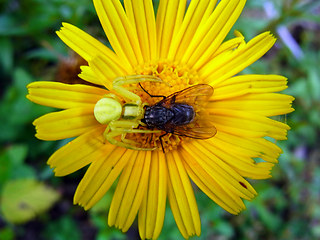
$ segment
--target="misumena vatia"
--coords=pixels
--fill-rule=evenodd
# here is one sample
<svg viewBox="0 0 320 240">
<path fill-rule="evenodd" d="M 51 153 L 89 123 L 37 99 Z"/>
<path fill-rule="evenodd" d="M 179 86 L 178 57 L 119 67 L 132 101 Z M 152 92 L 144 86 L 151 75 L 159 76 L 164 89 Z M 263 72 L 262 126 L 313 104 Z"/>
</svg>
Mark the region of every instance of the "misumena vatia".
<svg viewBox="0 0 320 240">
<path fill-rule="evenodd" d="M 137 129 L 139 125 L 145 125 L 141 121 L 144 117 L 144 107 L 147 103 L 142 103 L 141 98 L 136 94 L 121 86 L 127 84 L 134 84 L 147 81 L 154 82 L 162 82 L 161 79 L 153 76 L 145 75 L 130 75 L 132 76 L 119 77 L 113 80 L 113 90 L 123 98 L 127 102 L 123 106 L 120 100 L 114 93 L 107 94 L 97 102 L 94 108 L 94 115 L 97 121 L 102 124 L 108 124 L 103 134 L 106 140 L 115 145 L 135 150 L 155 150 L 156 148 L 146 148 L 136 147 L 137 142 L 125 138 L 127 133 L 158 133 L 162 131 L 158 130 L 151 130 Z M 115 139 L 116 137 L 121 135 L 121 141 Z"/>
</svg>

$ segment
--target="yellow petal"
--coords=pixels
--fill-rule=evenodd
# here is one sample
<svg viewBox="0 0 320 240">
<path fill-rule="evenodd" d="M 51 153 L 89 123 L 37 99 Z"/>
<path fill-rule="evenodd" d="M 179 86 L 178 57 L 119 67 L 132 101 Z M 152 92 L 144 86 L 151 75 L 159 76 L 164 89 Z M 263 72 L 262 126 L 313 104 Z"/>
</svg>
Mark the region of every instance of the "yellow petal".
<svg viewBox="0 0 320 240">
<path fill-rule="evenodd" d="M 199 142 L 197 143 L 202 145 L 204 149 L 206 149 L 210 152 L 216 156 L 221 160 L 226 163 L 236 171 L 243 177 L 248 177 L 254 179 L 265 179 L 271 177 L 270 172 L 274 164 L 265 162 L 256 163 L 250 158 L 241 156 L 241 155 L 233 153 L 225 149 L 224 145 L 219 145 L 214 138 L 208 140 Z M 216 163 L 220 163 L 217 160 Z"/>
<path fill-rule="evenodd" d="M 82 79 L 88 82 L 99 85 L 103 85 L 103 84 L 99 78 L 97 78 L 97 77 L 90 67 L 88 66 L 81 66 L 80 69 L 81 69 L 81 73 L 78 76 Z"/>
<path fill-rule="evenodd" d="M 154 10 L 152 0 L 135 1 L 131 0 L 125 0 L 124 3 L 127 15 L 130 22 L 131 22 L 137 33 L 143 56 L 145 62 L 149 62 L 158 58 L 157 49 L 156 28 Z"/>
<path fill-rule="evenodd" d="M 275 116 L 289 113 L 295 110 L 290 106 L 292 105 L 293 97 L 287 95 L 271 93 L 272 94 L 258 94 L 246 95 L 230 99 L 211 102 L 208 108 L 227 109 L 245 111 L 265 116 Z M 266 98 L 266 95 L 269 95 L 269 99 Z M 279 101 L 280 98 L 283 101 Z"/>
<path fill-rule="evenodd" d="M 220 2 L 215 10 L 208 20 L 204 24 L 200 25 L 191 42 L 189 46 L 187 46 L 185 53 L 183 56 L 182 61 L 197 70 L 199 69 L 209 61 L 213 58 L 212 57 L 225 38 L 229 32 L 233 25 L 240 15 L 242 11 L 246 1 L 244 0 L 225 0 Z"/>
<path fill-rule="evenodd" d="M 293 97 L 288 95 L 273 93 L 287 88 L 287 78 L 277 75 L 242 75 L 228 79 L 215 87 L 214 92 L 207 107 L 210 108 L 240 110 L 258 114 L 265 116 L 274 116 L 288 113 L 293 111 L 292 105 Z"/>
<path fill-rule="evenodd" d="M 272 47 L 276 40 L 268 31 L 259 35 L 253 39 L 243 46 L 238 48 L 231 52 L 225 52 L 212 59 L 199 70 L 200 77 L 206 82 L 214 87 L 221 83 L 227 79 L 235 75 L 254 62 L 261 57 Z"/>
<path fill-rule="evenodd" d="M 36 137 L 43 140 L 58 140 L 78 136 L 100 125 L 96 120 L 93 114 L 93 110 L 92 106 L 87 108 L 77 108 L 69 109 L 62 111 L 50 113 L 40 117 L 33 122 L 36 127 L 37 132 Z"/>
<path fill-rule="evenodd" d="M 123 169 L 132 155 L 132 151 L 124 148 L 120 148 L 112 144 L 106 143 L 92 156 L 95 158 L 80 183 L 76 191 L 74 198 L 74 204 L 78 204 L 84 207 L 86 210 L 89 209 L 102 198 L 112 185 Z"/>
<path fill-rule="evenodd" d="M 238 214 L 241 210 L 246 209 L 240 197 L 250 200 L 254 197 L 256 193 L 249 183 L 234 170 L 222 161 L 216 156 L 208 151 L 198 144 L 186 144 L 181 152 L 183 154 L 185 161 L 185 166 L 190 176 L 200 189 L 214 201 L 226 210 L 233 214 Z"/>
<path fill-rule="evenodd" d="M 159 2 L 159 5 L 156 20 L 157 37 L 158 51 L 160 58 L 167 58 L 169 49 L 171 44 L 172 38 L 180 28 L 185 12 L 187 0 L 174 1 L 170 0 L 163 0 Z"/>
<path fill-rule="evenodd" d="M 237 48 L 240 47 L 238 46 L 244 42 L 244 38 L 243 36 L 239 36 L 239 37 L 234 38 L 227 41 L 221 44 L 217 50 L 214 53 L 211 57 L 212 58 L 213 58 L 223 53 L 228 51 L 232 51 Z"/>
<path fill-rule="evenodd" d="M 157 239 L 159 236 L 162 229 L 165 213 L 167 193 L 167 169 L 165 157 L 163 153 L 159 151 L 152 151 L 150 171 L 148 185 L 148 187 L 145 198 L 143 200 L 142 205 L 139 211 L 139 222 L 138 220 L 139 231 L 141 239 Z"/>
<path fill-rule="evenodd" d="M 239 75 L 241 76 L 236 76 L 229 79 L 223 82 L 223 83 L 214 87 L 215 91 L 211 99 L 212 100 L 219 100 L 246 95 L 250 93 L 269 93 L 278 92 L 283 90 L 287 88 L 287 80 L 285 77 L 277 75 Z"/>
<path fill-rule="evenodd" d="M 95 76 L 96 80 L 97 78 L 100 83 L 98 84 L 104 86 L 108 89 L 112 89 L 113 80 L 117 77 L 127 75 L 124 71 L 123 73 L 120 69 L 115 69 L 111 61 L 103 55 L 96 55 L 96 57 L 88 61 L 89 65 L 89 67 Z M 93 63 L 97 64 L 97 59 L 99 62 L 100 67 L 103 67 L 103 69 L 97 69 L 96 66 L 93 66 Z M 85 77 L 91 72 L 88 72 L 87 75 L 81 75 Z M 102 71 L 103 75 L 100 75 Z M 86 68 L 81 68 L 84 69 L 88 69 Z M 87 72 L 83 73 L 86 74 L 86 73 Z"/>
<path fill-rule="evenodd" d="M 97 57 L 90 61 L 89 62 L 89 66 L 95 74 L 97 77 L 106 88 L 110 90 L 112 89 L 113 79 L 118 76 L 116 75 L 115 75 L 109 67 L 105 60 L 102 56 L 97 56 Z M 120 76 L 122 75 L 117 75 Z"/>
<path fill-rule="evenodd" d="M 248 158 L 249 162 L 255 162 L 250 158 L 260 158 L 270 162 L 277 163 L 278 161 L 277 159 L 282 152 L 282 151 L 278 146 L 271 142 L 263 138 L 245 138 L 236 136 L 232 134 L 220 132 L 214 137 L 214 141 L 216 145 L 223 146 L 232 154 L 237 155 Z"/>
<path fill-rule="evenodd" d="M 94 155 L 92 158 L 92 154 L 96 154 L 98 150 L 104 146 L 103 132 L 106 127 L 100 126 L 78 137 L 74 140 L 68 143 L 55 152 L 49 159 L 48 162 L 51 168 L 55 168 L 54 171 L 56 176 L 62 176 L 67 175 L 74 172 L 90 163 L 95 160 Z"/>
<path fill-rule="evenodd" d="M 115 70 L 124 74 L 126 72 L 122 62 L 118 56 L 111 50 L 106 46 L 91 36 L 80 29 L 72 25 L 67 23 L 63 23 L 63 26 L 60 31 L 57 31 L 57 35 L 71 48 L 87 61 L 91 60 L 98 55 L 102 55 L 108 60 L 110 64 L 110 68 Z"/>
<path fill-rule="evenodd" d="M 51 82 L 39 81 L 31 83 L 27 86 L 29 93 L 27 97 L 29 100 L 42 105 L 58 108 L 64 109 L 80 107 L 92 107 L 103 95 L 109 92 L 105 90 L 100 88 L 79 84 L 75 84 L 71 85 L 57 82 Z"/>
<path fill-rule="evenodd" d="M 170 205 L 176 222 L 179 229 L 182 235 L 186 238 L 195 235 L 199 236 L 201 232 L 200 219 L 196 201 L 192 187 L 184 166 L 182 160 L 176 151 L 166 153 L 167 158 L 167 162 L 169 175 L 168 196 Z"/>
<path fill-rule="evenodd" d="M 291 129 L 289 126 L 283 123 L 255 114 L 247 112 L 228 109 L 208 109 L 209 113 L 212 115 L 211 118 L 215 125 L 218 131 L 226 132 L 233 134 L 237 136 L 250 137 L 263 137 L 268 136 L 278 140 L 282 140 L 286 139 L 287 130 Z"/>
<path fill-rule="evenodd" d="M 141 205 L 142 201 L 145 196 L 148 183 L 149 173 L 151 158 L 151 151 L 137 151 L 137 156 L 130 159 L 129 163 L 124 169 L 119 180 L 118 184 L 111 203 L 108 220 L 108 224 L 111 226 L 114 225 L 118 228 L 125 232 L 127 231 L 132 224 Z"/>
<path fill-rule="evenodd" d="M 275 75 L 271 74 L 267 75 L 251 74 L 245 74 L 247 75 L 243 75 L 235 76 L 215 86 L 217 89 L 221 87 L 226 87 L 232 85 L 247 83 L 257 83 L 261 84 L 257 86 L 262 87 L 265 85 L 268 86 L 286 86 L 287 82 L 287 78 L 283 76 L 279 75 Z"/>
<path fill-rule="evenodd" d="M 185 53 L 199 26 L 203 25 L 206 20 L 211 13 L 217 1 L 204 0 L 206 1 L 192 0 L 189 5 L 181 26 L 174 34 L 172 40 L 169 51 L 168 56 L 169 60 L 180 60 Z"/>
<path fill-rule="evenodd" d="M 110 0 L 106 1 L 100 0 L 94 0 L 94 5 L 99 18 L 103 28 L 107 36 L 112 47 L 121 60 L 124 67 L 125 65 L 125 69 L 130 69 L 140 63 L 143 63 L 143 58 L 137 34 L 135 30 L 129 20 L 119 0 Z"/>
<path fill-rule="evenodd" d="M 201 141 L 194 141 L 190 144 L 183 147 L 188 151 L 188 154 L 185 158 L 185 162 L 192 166 L 194 165 L 203 168 L 221 187 L 228 194 L 235 199 L 239 197 L 244 198 L 248 200 L 252 199 L 256 194 L 255 190 L 251 187 L 249 183 L 233 169 L 222 161 L 216 156 L 209 152 L 201 145 Z M 245 183 L 246 188 L 242 187 Z M 241 202 L 239 206 L 243 205 Z M 198 157 L 201 155 L 203 157 Z M 216 163 L 219 162 L 219 164 Z"/>
</svg>

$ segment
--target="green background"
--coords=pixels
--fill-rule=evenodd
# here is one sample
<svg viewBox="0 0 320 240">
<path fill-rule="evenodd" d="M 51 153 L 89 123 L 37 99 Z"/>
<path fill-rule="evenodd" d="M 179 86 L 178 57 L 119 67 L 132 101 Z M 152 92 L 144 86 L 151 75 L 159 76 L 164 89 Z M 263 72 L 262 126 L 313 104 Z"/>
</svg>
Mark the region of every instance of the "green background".
<svg viewBox="0 0 320 240">
<path fill-rule="evenodd" d="M 72 53 L 55 34 L 64 21 L 77 26 L 91 34 L 108 45 L 92 4 L 91 0 L 20 0 L 0 0 L 0 134 L 0 239 L 8 240 L 15 239 L 31 240 L 36 239 L 62 240 L 73 239 L 138 239 L 136 222 L 126 235 L 116 229 L 107 227 L 107 213 L 112 195 L 108 194 L 91 210 L 86 212 L 78 206 L 73 206 L 73 194 L 85 170 L 81 170 L 71 175 L 61 178 L 54 177 L 51 169 L 46 165 L 46 161 L 53 152 L 65 143 L 65 141 L 50 142 L 40 141 L 34 137 L 35 131 L 31 121 L 53 109 L 31 103 L 26 98 L 26 84 L 38 80 L 56 81 L 57 72 Z M 234 28 L 242 32 L 247 41 L 263 31 L 271 30 L 279 39 L 270 52 L 257 62 L 245 70 L 244 73 L 279 74 L 289 78 L 289 89 L 284 92 L 295 96 L 294 107 L 296 111 L 276 119 L 288 123 L 292 129 L 288 134 L 288 141 L 278 142 L 284 152 L 272 172 L 274 178 L 251 182 L 259 194 L 252 202 L 245 201 L 247 209 L 238 216 L 230 215 L 196 189 L 196 195 L 202 222 L 202 234 L 200 239 L 320 239 L 320 151 L 319 147 L 320 127 L 320 1 L 295 0 L 271 1 L 248 1 L 244 11 Z M 171 211 L 167 209 L 165 222 L 160 239 L 182 239 L 173 219 Z M 279 29 L 286 30 L 291 34 L 302 54 L 291 44 L 287 45 L 289 37 L 278 37 Z M 274 18 L 266 16 L 265 7 L 272 2 L 276 13 Z"/>
</svg>

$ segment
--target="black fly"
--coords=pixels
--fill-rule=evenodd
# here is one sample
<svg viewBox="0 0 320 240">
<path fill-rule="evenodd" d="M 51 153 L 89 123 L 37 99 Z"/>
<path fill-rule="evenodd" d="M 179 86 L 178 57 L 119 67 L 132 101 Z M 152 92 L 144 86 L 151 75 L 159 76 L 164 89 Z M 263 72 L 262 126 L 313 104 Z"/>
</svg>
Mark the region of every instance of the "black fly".
<svg viewBox="0 0 320 240">
<path fill-rule="evenodd" d="M 164 149 L 162 141 L 162 137 L 169 133 L 182 136 L 199 139 L 207 139 L 213 137 L 216 133 L 216 129 L 212 123 L 207 119 L 199 117 L 201 109 L 208 101 L 213 93 L 213 89 L 210 85 L 202 84 L 195 85 L 174 93 L 168 96 L 151 95 L 139 83 L 141 88 L 151 97 L 162 97 L 163 99 L 152 106 L 145 106 L 145 112 L 144 117 L 141 121 L 146 124 L 147 128 L 163 130 L 165 133 L 159 137 L 163 152 L 164 152 Z"/>
</svg>

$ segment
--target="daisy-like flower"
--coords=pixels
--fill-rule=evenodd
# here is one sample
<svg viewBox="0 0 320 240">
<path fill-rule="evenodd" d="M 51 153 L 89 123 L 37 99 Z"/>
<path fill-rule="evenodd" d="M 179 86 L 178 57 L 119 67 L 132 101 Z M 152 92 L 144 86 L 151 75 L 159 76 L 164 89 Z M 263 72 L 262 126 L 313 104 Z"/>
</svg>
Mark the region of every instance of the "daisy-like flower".
<svg viewBox="0 0 320 240">
<path fill-rule="evenodd" d="M 99 19 L 111 45 L 111 49 L 73 25 L 65 23 L 57 34 L 65 43 L 88 62 L 88 66 L 81 66 L 81 78 L 98 86 L 76 84 L 72 85 L 55 82 L 35 82 L 28 85 L 29 92 L 28 99 L 36 103 L 64 110 L 47 114 L 33 121 L 37 131 L 36 136 L 43 140 L 56 140 L 77 137 L 50 156 L 48 163 L 53 168 L 56 176 L 67 175 L 85 166 L 89 166 L 75 193 L 74 203 L 89 209 L 103 197 L 117 179 L 117 184 L 109 211 L 108 224 L 127 232 L 138 215 L 138 225 L 141 238 L 158 238 L 163 225 L 167 198 L 181 234 L 186 238 L 193 235 L 200 235 L 201 229 L 200 218 L 193 189 L 192 182 L 196 185 L 211 199 L 233 215 L 246 208 L 242 199 L 251 200 L 257 193 L 246 179 L 265 179 L 271 177 L 270 172 L 282 151 L 270 139 L 284 140 L 290 127 L 269 117 L 290 113 L 293 97 L 277 93 L 287 88 L 287 81 L 285 77 L 277 75 L 236 75 L 261 57 L 274 45 L 276 39 L 268 32 L 263 33 L 246 43 L 240 32 L 235 32 L 235 37 L 224 42 L 226 36 L 239 16 L 245 4 L 246 0 L 222 0 L 218 3 L 213 0 L 192 0 L 188 6 L 186 0 L 161 0 L 155 17 L 152 0 L 124 0 L 124 7 L 119 0 L 93 0 Z M 148 151 L 128 149 L 106 141 L 104 133 L 107 126 L 96 119 L 94 109 L 97 102 L 112 91 L 113 80 L 119 76 L 148 75 L 159 77 L 163 82 L 143 82 L 143 88 L 152 95 L 168 95 L 197 84 L 206 84 L 213 87 L 214 92 L 204 109 L 217 131 L 214 137 L 205 140 L 189 138 L 171 134 L 162 137 L 164 151 L 160 148 Z M 129 139 L 147 148 L 152 144 L 158 146 L 160 133 L 134 133 Z M 143 102 L 151 105 L 160 100 L 147 94 L 138 86 L 130 86 L 129 90 L 139 96 Z"/>
</svg>

